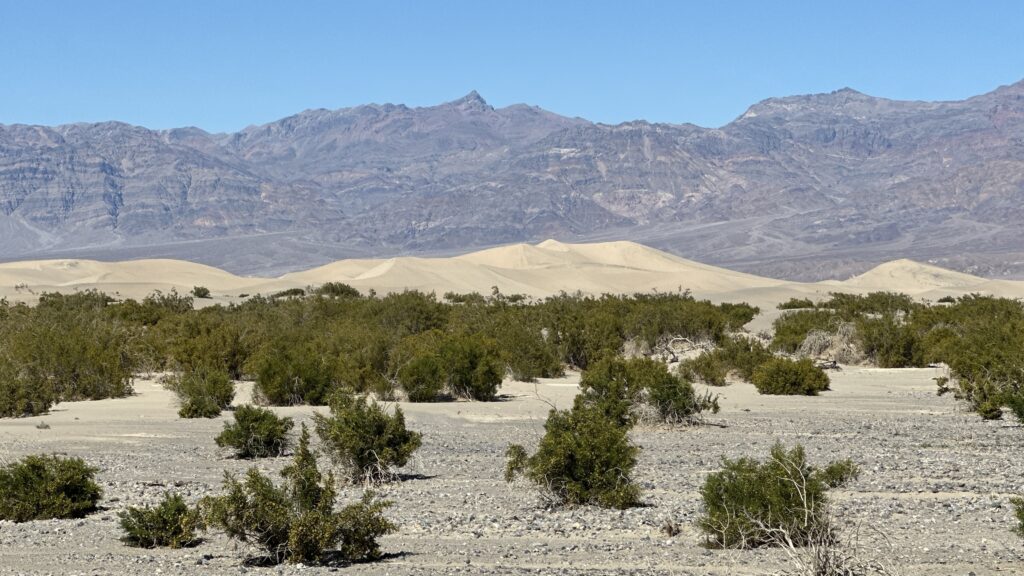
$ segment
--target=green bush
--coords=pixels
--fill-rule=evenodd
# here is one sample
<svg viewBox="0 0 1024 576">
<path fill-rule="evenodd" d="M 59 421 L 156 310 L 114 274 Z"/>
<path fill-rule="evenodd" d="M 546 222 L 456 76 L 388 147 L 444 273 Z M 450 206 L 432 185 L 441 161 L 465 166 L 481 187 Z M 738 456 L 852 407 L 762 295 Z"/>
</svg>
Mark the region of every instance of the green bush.
<svg viewBox="0 0 1024 576">
<path fill-rule="evenodd" d="M 860 473 L 859 467 L 850 459 L 845 459 L 832 462 L 824 468 L 819 471 L 819 477 L 828 487 L 833 488 L 844 486 L 858 477 Z"/>
<path fill-rule="evenodd" d="M 0 330 L 0 355 L 16 374 L 21 386 L 37 389 L 58 401 L 90 400 L 123 397 L 133 393 L 132 378 L 138 360 L 130 353 L 133 331 L 121 322 L 110 319 L 96 301 L 45 295 L 37 308 L 19 307 L 12 310 Z"/>
<path fill-rule="evenodd" d="M 333 298 L 356 298 L 360 297 L 360 292 L 356 289 L 348 284 L 337 282 L 327 282 L 316 289 L 314 293 L 318 295 Z"/>
<path fill-rule="evenodd" d="M 530 456 L 520 444 L 508 447 L 505 479 L 510 482 L 521 474 L 539 487 L 543 495 L 554 504 L 568 506 L 592 504 L 609 508 L 625 509 L 640 504 L 640 488 L 630 479 L 639 449 L 628 440 L 628 428 L 606 414 L 601 406 L 578 403 L 570 411 L 551 410 L 545 425 L 545 433 L 536 452 Z"/>
<path fill-rule="evenodd" d="M 778 304 L 776 309 L 783 310 L 805 309 L 814 308 L 815 306 L 814 302 L 807 298 L 801 298 L 791 297 L 788 301 Z"/>
<path fill-rule="evenodd" d="M 646 386 L 647 395 L 645 400 L 655 411 L 660 421 L 668 423 L 697 423 L 704 412 L 716 414 L 720 411 L 718 397 L 708 392 L 702 395 L 697 393 L 691 383 L 670 373 L 661 364 L 661 370 Z"/>
<path fill-rule="evenodd" d="M 758 367 L 754 372 L 751 380 L 759 393 L 773 395 L 817 395 L 819 392 L 829 390 L 830 381 L 828 375 L 822 370 L 816 367 L 811 360 L 805 359 L 796 361 L 782 358 L 775 358 Z"/>
<path fill-rule="evenodd" d="M 93 479 L 97 469 L 89 466 L 81 459 L 56 456 L 43 456 L 31 455 L 0 469 L 0 520 L 23 522 L 39 519 L 54 519 L 81 518 L 94 510 L 103 492 Z"/>
<path fill-rule="evenodd" d="M 325 452 L 343 469 L 350 480 L 360 482 L 381 482 L 395 477 L 394 469 L 404 467 L 412 455 L 422 444 L 421 434 L 407 430 L 402 410 L 396 406 L 393 414 L 388 414 L 382 406 L 371 399 L 340 391 L 332 397 L 330 403 L 330 416 L 314 414 L 315 427 Z"/>
<path fill-rule="evenodd" d="M 290 446 L 289 434 L 294 424 L 290 417 L 278 417 L 269 409 L 245 405 L 241 405 L 234 412 L 234 422 L 224 424 L 224 429 L 214 440 L 219 447 L 232 447 L 239 458 L 256 458 L 282 456 Z"/>
<path fill-rule="evenodd" d="M 208 287 L 202 286 L 196 286 L 191 290 L 191 294 L 196 298 L 205 299 L 211 298 L 211 292 Z"/>
<path fill-rule="evenodd" d="M 774 358 L 773 354 L 763 345 L 759 341 L 749 338 L 740 336 L 725 338 L 718 349 L 714 352 L 720 359 L 721 363 L 725 365 L 728 371 L 735 371 L 743 381 L 750 381 L 755 370 L 762 365 Z"/>
<path fill-rule="evenodd" d="M 398 383 L 406 393 L 410 402 L 432 402 L 440 400 L 440 395 L 444 388 L 445 380 L 445 374 L 441 359 L 437 355 L 429 353 L 415 357 L 399 369 L 397 376 Z"/>
<path fill-rule="evenodd" d="M 305 296 L 306 292 L 304 288 L 293 288 L 280 291 L 271 295 L 271 299 L 290 298 L 297 298 Z"/>
<path fill-rule="evenodd" d="M 48 383 L 38 384 L 23 378 L 13 366 L 0 355 L 0 417 L 11 417 L 34 416 L 45 413 L 56 401 L 52 388 Z"/>
<path fill-rule="evenodd" d="M 235 394 L 234 385 L 226 370 L 205 366 L 192 367 L 170 379 L 166 386 L 177 395 L 181 405 L 178 413 L 181 418 L 213 418 L 218 416 L 222 411 L 230 406 Z"/>
<path fill-rule="evenodd" d="M 125 534 L 121 540 L 131 546 L 145 548 L 165 547 L 178 548 L 193 546 L 199 542 L 196 531 L 200 524 L 198 510 L 189 507 L 179 494 L 166 494 L 163 500 L 155 507 L 131 507 L 119 513 L 120 525 Z"/>
<path fill-rule="evenodd" d="M 1014 513 L 1017 523 L 1013 530 L 1020 537 L 1024 538 L 1024 498 L 1019 497 L 1011 498 L 1011 504 L 1014 509 Z"/>
<path fill-rule="evenodd" d="M 681 361 L 678 367 L 679 374 L 685 379 L 699 382 L 709 386 L 725 386 L 728 367 L 722 360 L 721 356 L 715 353 L 703 352 L 697 357 Z"/>
<path fill-rule="evenodd" d="M 708 475 L 701 489 L 704 510 L 697 527 L 705 534 L 707 546 L 719 548 L 753 548 L 780 544 L 780 536 L 785 535 L 796 546 L 821 543 L 822 537 L 830 531 L 827 506 L 827 491 L 830 485 L 839 483 L 840 471 L 845 472 L 844 480 L 850 479 L 851 462 L 834 463 L 823 471 L 808 464 L 803 448 L 799 445 L 788 452 L 779 442 L 772 447 L 769 459 L 762 462 L 746 457 L 735 460 L 723 459 L 722 470 Z"/>
<path fill-rule="evenodd" d="M 324 405 L 336 383 L 336 356 L 327 353 L 326 346 L 311 335 L 304 337 L 298 334 L 288 335 L 283 334 L 273 339 L 262 352 L 253 359 L 256 382 L 255 390 L 257 397 L 272 405 L 294 405 L 301 404 Z"/>
<path fill-rule="evenodd" d="M 315 457 L 309 447 L 309 434 L 304 425 L 293 463 L 281 471 L 285 482 L 279 487 L 253 467 L 241 481 L 229 474 L 224 475 L 225 495 L 206 498 L 199 504 L 207 526 L 224 530 L 228 537 L 259 546 L 272 561 L 311 564 L 342 561 L 347 563 L 380 559 L 381 553 L 377 539 L 398 529 L 382 515 L 391 502 L 376 500 L 372 493 L 367 492 L 360 501 L 335 511 L 336 491 L 333 475 L 329 474 L 325 478 L 318 469 Z"/>
<path fill-rule="evenodd" d="M 698 395 L 690 382 L 670 373 L 664 363 L 652 359 L 640 358 L 624 360 L 607 355 L 592 364 L 582 375 L 580 385 L 581 392 L 576 401 L 598 407 L 606 416 L 622 425 L 630 425 L 635 419 L 637 413 L 644 413 L 643 406 L 651 407 L 657 420 L 670 423 L 695 422 L 705 410 L 717 413 L 719 409 L 717 398 L 710 394 Z"/>
<path fill-rule="evenodd" d="M 479 337 L 465 335 L 449 337 L 441 346 L 440 356 L 444 364 L 449 391 L 456 397 L 484 401 L 493 400 L 502 381 L 504 371 L 495 342 Z"/>
<path fill-rule="evenodd" d="M 771 346 L 773 350 L 793 354 L 797 352 L 811 330 L 820 330 L 831 333 L 843 320 L 831 310 L 813 309 L 815 310 L 799 310 L 787 311 L 773 322 L 774 334 Z"/>
</svg>

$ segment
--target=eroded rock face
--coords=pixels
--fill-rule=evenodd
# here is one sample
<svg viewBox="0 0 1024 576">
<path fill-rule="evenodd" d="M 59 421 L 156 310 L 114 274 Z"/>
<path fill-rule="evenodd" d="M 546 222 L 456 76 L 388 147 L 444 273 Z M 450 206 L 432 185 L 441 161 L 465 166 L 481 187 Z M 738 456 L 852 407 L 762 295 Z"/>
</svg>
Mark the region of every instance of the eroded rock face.
<svg viewBox="0 0 1024 576">
<path fill-rule="evenodd" d="M 634 122 L 611 126 L 563 117 L 523 104 L 495 110 L 474 92 L 455 102 L 424 108 L 377 104 L 333 111 L 314 110 L 232 134 L 210 134 L 194 128 L 158 131 L 118 123 L 0 127 L 0 259 L 63 254 L 129 256 L 139 251 L 195 258 L 185 247 L 203 241 L 198 259 L 244 272 L 264 272 L 277 255 L 295 269 L 342 255 L 451 250 L 550 237 L 634 239 L 702 260 L 771 275 L 805 279 L 860 271 L 877 262 L 907 256 L 987 275 L 1024 274 L 1024 149 L 1024 82 L 960 102 L 897 102 L 850 91 L 765 100 L 722 129 Z"/>
</svg>

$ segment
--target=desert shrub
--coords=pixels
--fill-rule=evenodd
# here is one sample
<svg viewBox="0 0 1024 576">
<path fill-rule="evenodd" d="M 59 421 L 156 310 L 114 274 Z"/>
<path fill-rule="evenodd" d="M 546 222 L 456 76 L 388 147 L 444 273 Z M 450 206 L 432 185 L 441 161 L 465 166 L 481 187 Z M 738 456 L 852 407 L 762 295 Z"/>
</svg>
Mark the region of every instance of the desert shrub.
<svg viewBox="0 0 1024 576">
<path fill-rule="evenodd" d="M 636 413 L 644 413 L 643 406 L 650 406 L 657 420 L 670 423 L 695 422 L 704 411 L 715 412 L 719 410 L 717 398 L 709 394 L 698 395 L 690 382 L 670 373 L 664 363 L 652 359 L 642 358 L 623 360 L 609 354 L 594 363 L 582 376 L 580 384 L 581 393 L 577 398 L 577 402 L 595 406 L 612 420 L 622 425 L 629 425 L 634 421 Z"/>
<path fill-rule="evenodd" d="M 46 381 L 40 385 L 22 377 L 11 363 L 0 355 L 0 417 L 12 417 L 33 416 L 45 413 L 56 401 L 52 388 Z"/>
<path fill-rule="evenodd" d="M 191 290 L 191 294 L 196 298 L 205 299 L 211 298 L 211 292 L 208 287 L 202 286 L 196 286 Z"/>
<path fill-rule="evenodd" d="M 708 475 L 702 487 L 703 515 L 698 521 L 698 527 L 705 534 L 707 546 L 719 548 L 753 548 L 780 544 L 778 535 L 783 534 L 796 546 L 819 543 L 828 531 L 827 491 L 831 482 L 838 480 L 837 470 L 851 471 L 849 463 L 834 463 L 824 472 L 808 464 L 803 448 L 799 445 L 788 451 L 778 442 L 771 449 L 769 458 L 762 462 L 750 458 L 722 459 L 722 470 Z"/>
<path fill-rule="evenodd" d="M 218 307 L 210 307 L 190 314 L 166 320 L 158 326 L 159 331 L 163 332 L 172 366 L 178 369 L 186 369 L 191 366 L 203 365 L 222 368 L 234 379 L 243 379 L 243 367 L 251 354 L 249 347 L 242 340 L 243 329 L 235 316 L 225 309 Z"/>
<path fill-rule="evenodd" d="M 137 359 L 130 353 L 133 334 L 129 327 L 108 317 L 92 302 L 78 302 L 70 297 L 52 298 L 36 309 L 20 308 L 13 312 L 0 333 L 0 353 L 17 372 L 20 379 L 28 385 L 51 391 L 57 401 L 68 401 L 123 397 L 132 393 L 132 378 Z"/>
<path fill-rule="evenodd" d="M 735 371 L 741 379 L 748 381 L 752 378 L 754 371 L 760 366 L 774 358 L 773 354 L 759 341 L 750 338 L 740 337 L 728 337 L 723 340 L 719 348 L 714 351 L 729 371 Z"/>
<path fill-rule="evenodd" d="M 65 518 L 80 518 L 95 510 L 102 493 L 93 478 L 97 470 L 78 458 L 30 455 L 0 469 L 0 520 L 23 522 L 39 519 Z"/>
<path fill-rule="evenodd" d="M 950 295 L 947 295 L 942 297 L 937 300 L 938 303 L 947 304 L 956 304 L 956 298 Z"/>
<path fill-rule="evenodd" d="M 447 378 L 447 388 L 454 396 L 482 401 L 493 400 L 502 381 L 504 369 L 500 361 L 496 343 L 489 339 L 467 335 L 448 337 L 440 347 L 440 355 Z"/>
<path fill-rule="evenodd" d="M 859 476 L 860 472 L 859 466 L 850 459 L 836 460 L 818 471 L 818 476 L 829 488 L 837 488 L 845 485 L 854 480 Z"/>
<path fill-rule="evenodd" d="M 788 311 L 774 321 L 774 334 L 771 345 L 771 349 L 792 354 L 797 352 L 811 330 L 819 330 L 830 332 L 842 321 L 833 311 L 816 309 L 814 310 L 798 310 Z"/>
<path fill-rule="evenodd" d="M 178 294 L 174 289 L 167 293 L 156 291 L 148 295 L 140 302 L 130 299 L 109 307 L 113 316 L 131 323 L 151 327 L 166 319 L 182 315 L 192 311 L 194 303 L 192 297 Z"/>
<path fill-rule="evenodd" d="M 271 295 L 271 299 L 288 298 L 296 298 L 305 296 L 306 292 L 304 288 L 293 288 L 280 291 Z"/>
<path fill-rule="evenodd" d="M 323 343 L 310 336 L 281 334 L 270 342 L 262 352 L 253 357 L 253 367 L 256 378 L 255 390 L 259 398 L 273 405 L 292 405 L 301 404 L 324 405 L 335 384 L 336 356 L 327 353 Z"/>
<path fill-rule="evenodd" d="M 923 356 L 924 352 L 921 348 L 920 338 L 913 327 L 891 315 L 884 315 L 876 317 L 857 319 L 857 334 L 863 351 L 877 366 L 885 368 L 897 368 L 924 365 Z"/>
<path fill-rule="evenodd" d="M 510 313 L 505 313 L 495 323 L 488 333 L 499 345 L 499 353 L 512 378 L 518 381 L 532 381 L 538 378 L 556 377 L 564 373 L 554 346 L 550 345 L 544 335 L 546 333 L 537 322 L 517 319 Z M 527 315 L 524 311 L 518 315 Z"/>
<path fill-rule="evenodd" d="M 368 482 L 381 482 L 395 477 L 394 469 L 405 466 L 412 455 L 421 445 L 421 433 L 407 430 L 402 409 L 396 406 L 392 414 L 388 414 L 382 405 L 373 400 L 342 391 L 333 395 L 330 401 L 330 416 L 315 414 L 314 419 L 316 431 L 326 453 L 340 466 L 351 481 Z"/>
<path fill-rule="evenodd" d="M 663 368 L 664 372 L 647 384 L 645 402 L 653 408 L 659 420 L 668 423 L 692 423 L 699 422 L 701 415 L 706 412 L 717 414 L 720 409 L 717 396 L 710 393 L 698 394 L 690 382 L 677 376 L 671 374 Z"/>
<path fill-rule="evenodd" d="M 782 358 L 774 358 L 756 369 L 752 377 L 752 382 L 757 389 L 759 393 L 773 395 L 817 395 L 819 392 L 829 390 L 829 377 L 824 371 L 816 367 L 811 360 L 805 359 L 796 361 Z"/>
<path fill-rule="evenodd" d="M 777 309 L 782 310 L 786 310 L 805 309 L 814 308 L 815 306 L 814 302 L 807 298 L 801 298 L 791 297 L 790 299 L 777 305 Z"/>
<path fill-rule="evenodd" d="M 1018 497 L 1011 498 L 1011 504 L 1014 509 L 1014 513 L 1017 523 L 1013 530 L 1020 537 L 1024 538 L 1024 498 Z"/>
<path fill-rule="evenodd" d="M 722 303 L 717 308 L 725 315 L 726 323 L 726 329 L 729 331 L 736 331 L 740 330 L 748 323 L 754 319 L 761 310 L 757 307 L 744 302 L 742 303 Z"/>
<path fill-rule="evenodd" d="M 339 282 L 328 282 L 315 289 L 314 293 L 318 295 L 333 298 L 356 298 L 360 297 L 359 291 L 353 287 L 347 284 Z"/>
<path fill-rule="evenodd" d="M 235 394 L 234 385 L 226 370 L 209 366 L 202 365 L 189 368 L 183 372 L 172 377 L 166 386 L 178 396 L 180 403 L 179 416 L 183 418 L 213 418 L 218 416 L 222 411 L 230 406 Z"/>
<path fill-rule="evenodd" d="M 234 422 L 224 424 L 224 429 L 214 440 L 219 447 L 232 447 L 239 458 L 256 458 L 280 456 L 286 452 L 290 445 L 289 433 L 294 424 L 291 418 L 278 416 L 268 409 L 243 404 L 234 410 Z"/>
<path fill-rule="evenodd" d="M 131 546 L 145 548 L 165 547 L 174 548 L 188 547 L 197 544 L 199 540 L 196 534 L 200 524 L 198 510 L 188 506 L 179 494 L 165 494 L 164 498 L 157 506 L 131 507 L 119 513 L 120 525 L 125 534 L 120 540 Z"/>
<path fill-rule="evenodd" d="M 205 521 L 210 527 L 222 529 L 229 537 L 259 546 L 272 561 L 311 564 L 339 561 L 348 563 L 378 559 L 381 553 L 377 539 L 398 529 L 382 515 L 391 502 L 378 500 L 368 491 L 360 501 L 335 511 L 336 489 L 333 475 L 323 476 L 309 447 L 309 434 L 304 425 L 293 462 L 281 472 L 284 482 L 279 487 L 256 469 L 250 469 L 242 481 L 227 473 L 224 481 L 225 495 L 203 499 L 200 506 Z"/>
<path fill-rule="evenodd" d="M 434 353 L 425 353 L 412 359 L 400 368 L 397 374 L 397 382 L 406 393 L 410 402 L 433 402 L 439 400 L 445 385 L 445 373 L 441 359 Z"/>
<path fill-rule="evenodd" d="M 709 386 L 725 386 L 728 368 L 720 355 L 713 352 L 702 352 L 698 357 L 684 360 L 678 366 L 679 374 L 685 379 L 702 383 Z"/>
<path fill-rule="evenodd" d="M 539 487 L 543 496 L 555 504 L 569 506 L 592 504 L 603 507 L 622 509 L 638 505 L 640 501 L 640 488 L 632 481 L 631 476 L 639 449 L 628 440 L 628 428 L 606 414 L 600 406 L 578 403 L 569 411 L 551 410 L 545 425 L 545 433 L 535 453 L 530 456 L 520 444 L 508 447 L 505 479 L 510 482 L 521 474 Z"/>
</svg>

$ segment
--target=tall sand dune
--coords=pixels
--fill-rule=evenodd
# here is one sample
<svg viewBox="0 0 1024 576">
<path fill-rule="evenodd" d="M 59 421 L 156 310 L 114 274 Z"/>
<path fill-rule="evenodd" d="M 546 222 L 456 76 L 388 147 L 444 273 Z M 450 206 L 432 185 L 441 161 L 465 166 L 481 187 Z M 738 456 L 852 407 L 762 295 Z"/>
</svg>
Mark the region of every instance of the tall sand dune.
<svg viewBox="0 0 1024 576">
<path fill-rule="evenodd" d="M 0 264 L 0 298 L 31 302 L 42 292 L 96 289 L 122 297 L 141 298 L 155 290 L 188 292 L 195 286 L 206 286 L 215 296 L 199 303 L 230 302 L 252 294 L 269 294 L 291 288 L 323 285 L 327 282 L 344 282 L 364 292 L 386 293 L 411 289 L 441 293 L 491 292 L 494 286 L 504 293 L 543 297 L 563 292 L 612 293 L 622 294 L 690 290 L 695 296 L 716 301 L 746 301 L 766 309 L 792 297 L 825 299 L 830 291 L 862 293 L 881 290 L 902 292 L 929 299 L 975 292 L 1024 298 L 1024 282 L 989 280 L 908 260 L 894 260 L 848 280 L 800 283 L 760 277 L 691 261 L 633 242 L 570 244 L 549 240 L 536 245 L 513 244 L 447 258 L 400 257 L 385 259 L 345 260 L 275 278 L 241 277 L 210 266 L 175 260 L 141 260 L 118 262 L 79 260 L 26 261 Z"/>
</svg>

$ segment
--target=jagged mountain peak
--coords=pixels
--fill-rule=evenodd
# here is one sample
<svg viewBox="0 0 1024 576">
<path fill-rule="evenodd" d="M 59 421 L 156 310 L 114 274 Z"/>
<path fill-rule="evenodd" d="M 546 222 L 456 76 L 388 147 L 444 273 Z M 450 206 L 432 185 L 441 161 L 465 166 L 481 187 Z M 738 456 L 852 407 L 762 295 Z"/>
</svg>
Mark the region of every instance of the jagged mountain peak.
<svg viewBox="0 0 1024 576">
<path fill-rule="evenodd" d="M 468 94 L 456 100 L 447 103 L 446 105 L 466 111 L 490 111 L 494 110 L 476 90 L 471 90 Z"/>
</svg>

